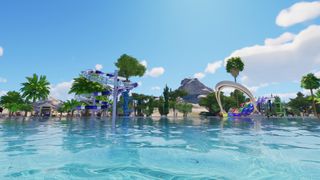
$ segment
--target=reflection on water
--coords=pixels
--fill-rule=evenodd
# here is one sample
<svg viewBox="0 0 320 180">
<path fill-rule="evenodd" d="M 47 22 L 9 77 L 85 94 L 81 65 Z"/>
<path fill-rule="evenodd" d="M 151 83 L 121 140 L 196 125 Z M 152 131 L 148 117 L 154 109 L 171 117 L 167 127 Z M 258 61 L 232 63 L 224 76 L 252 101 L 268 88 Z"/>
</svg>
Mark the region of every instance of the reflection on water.
<svg viewBox="0 0 320 180">
<path fill-rule="evenodd" d="M 173 178 L 212 178 L 237 179 L 241 177 L 248 179 L 264 178 L 268 179 L 291 178 L 317 178 L 320 174 L 320 121 L 308 119 L 263 119 L 258 118 L 226 119 L 222 120 L 214 118 L 182 119 L 152 118 L 126 118 L 117 120 L 116 128 L 112 128 L 110 119 L 6 119 L 0 120 L 0 179 L 16 177 L 34 179 L 32 177 L 62 179 L 95 177 L 95 179 L 116 178 L 168 179 Z"/>
</svg>

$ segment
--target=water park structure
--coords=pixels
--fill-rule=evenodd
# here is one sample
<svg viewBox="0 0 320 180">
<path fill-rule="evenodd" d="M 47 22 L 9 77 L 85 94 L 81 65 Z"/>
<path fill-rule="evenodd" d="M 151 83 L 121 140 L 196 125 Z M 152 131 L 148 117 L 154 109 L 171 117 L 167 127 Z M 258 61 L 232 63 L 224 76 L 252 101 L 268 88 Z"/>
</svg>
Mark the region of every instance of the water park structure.
<svg viewBox="0 0 320 180">
<path fill-rule="evenodd" d="M 218 83 L 217 83 L 215 87 L 215 93 L 218 104 L 220 109 L 220 113 L 223 117 L 227 117 L 227 116 L 231 117 L 238 116 L 247 116 L 255 112 L 258 112 L 256 105 L 256 101 L 254 97 L 250 91 L 244 86 L 238 83 L 237 83 L 230 81 L 222 81 Z M 226 88 L 233 88 L 240 91 L 244 93 L 249 97 L 250 101 L 243 106 L 244 107 L 239 109 L 239 112 L 231 112 L 227 113 L 224 109 L 222 105 L 220 95 L 221 97 L 221 90 L 225 89 Z"/>
<path fill-rule="evenodd" d="M 76 107 L 77 110 L 84 110 L 84 109 L 93 111 L 93 113 L 98 110 L 107 110 L 110 106 L 110 102 L 106 101 L 97 100 L 97 96 L 104 96 L 107 100 L 111 94 L 113 95 L 112 100 L 112 123 L 115 124 L 115 120 L 117 115 L 117 107 L 118 95 L 122 95 L 124 101 L 123 104 L 123 108 L 124 116 L 130 116 L 129 101 L 130 101 L 129 94 L 130 91 L 138 86 L 138 83 L 132 83 L 129 81 L 125 80 L 125 78 L 118 76 L 118 72 L 117 70 L 113 73 L 105 73 L 101 71 L 95 70 L 87 70 L 81 72 L 81 76 L 85 78 L 90 81 L 95 82 L 102 84 L 105 88 L 111 88 L 111 90 L 107 90 L 103 92 L 96 92 L 89 94 L 83 94 L 77 97 L 78 100 L 83 101 L 91 105 L 79 106 Z"/>
</svg>

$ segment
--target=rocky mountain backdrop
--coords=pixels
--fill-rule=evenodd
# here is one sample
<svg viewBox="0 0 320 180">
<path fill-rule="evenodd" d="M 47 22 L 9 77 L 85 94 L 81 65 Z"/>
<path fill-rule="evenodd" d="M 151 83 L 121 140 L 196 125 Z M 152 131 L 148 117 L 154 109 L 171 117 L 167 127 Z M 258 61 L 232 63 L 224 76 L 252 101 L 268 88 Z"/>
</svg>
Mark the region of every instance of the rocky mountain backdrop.
<svg viewBox="0 0 320 180">
<path fill-rule="evenodd" d="M 181 84 L 179 88 L 178 89 L 186 91 L 189 94 L 182 99 L 187 102 L 196 104 L 200 102 L 199 101 L 200 96 L 204 96 L 209 94 L 210 93 L 214 91 L 202 83 L 196 78 L 186 78 L 181 81 Z"/>
</svg>

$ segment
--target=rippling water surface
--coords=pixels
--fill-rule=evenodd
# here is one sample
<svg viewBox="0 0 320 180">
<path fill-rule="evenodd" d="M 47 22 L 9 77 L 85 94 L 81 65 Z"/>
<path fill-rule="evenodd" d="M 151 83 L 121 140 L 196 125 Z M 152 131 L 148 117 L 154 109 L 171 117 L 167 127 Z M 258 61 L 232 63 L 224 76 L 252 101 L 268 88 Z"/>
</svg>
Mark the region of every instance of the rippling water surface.
<svg viewBox="0 0 320 180">
<path fill-rule="evenodd" d="M 6 119 L 0 120 L 0 179 L 86 179 L 90 178 L 97 179 L 245 179 L 316 179 L 320 177 L 320 121 L 308 119 L 248 119 L 219 121 L 219 119 L 161 119 L 118 119 L 117 124 L 117 129 L 112 129 L 110 119 L 79 119 L 67 120 L 51 119 L 47 120 L 35 119 Z"/>
</svg>

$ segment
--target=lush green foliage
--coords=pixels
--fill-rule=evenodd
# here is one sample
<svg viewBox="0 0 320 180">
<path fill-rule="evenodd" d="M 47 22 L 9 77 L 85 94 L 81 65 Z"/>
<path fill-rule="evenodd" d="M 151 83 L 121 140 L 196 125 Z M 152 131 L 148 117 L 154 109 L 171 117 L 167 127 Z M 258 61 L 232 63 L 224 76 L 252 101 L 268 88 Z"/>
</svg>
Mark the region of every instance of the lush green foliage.
<svg viewBox="0 0 320 180">
<path fill-rule="evenodd" d="M 317 111 L 315 103 L 313 91 L 314 89 L 318 89 L 320 86 L 320 79 L 315 76 L 314 74 L 310 73 L 302 77 L 301 82 L 301 86 L 302 88 L 309 89 L 311 93 L 312 103 L 314 115 L 319 117 L 320 118 L 317 113 Z"/>
<path fill-rule="evenodd" d="M 320 87 L 320 79 L 315 76 L 314 74 L 310 73 L 302 77 L 301 82 L 301 86 L 302 88 L 310 90 L 317 89 Z"/>
<path fill-rule="evenodd" d="M 236 83 L 236 79 L 239 74 L 239 72 L 243 71 L 244 67 L 244 64 L 240 57 L 231 57 L 231 58 L 227 60 L 227 62 L 226 69 L 228 73 L 231 73 L 235 80 Z"/>
<path fill-rule="evenodd" d="M 84 77 L 80 76 L 81 77 L 76 78 L 75 77 L 70 90 L 69 93 L 73 93 L 77 95 L 86 94 L 88 94 L 96 92 L 101 92 L 107 90 L 104 86 L 99 83 L 90 81 L 88 80 Z"/>
<path fill-rule="evenodd" d="M 74 99 L 70 99 L 72 100 L 67 100 L 66 103 L 65 101 L 61 107 L 62 108 L 58 110 L 61 112 L 65 112 L 70 113 L 70 112 L 72 113 L 71 116 L 73 116 L 75 109 L 77 106 L 81 105 L 81 102 L 78 101 Z"/>
<path fill-rule="evenodd" d="M 183 113 L 183 116 L 186 117 L 187 117 L 188 113 L 191 113 L 192 111 L 192 106 L 193 108 L 192 104 L 186 103 L 178 103 L 177 106 L 177 110 L 182 113 Z"/>
<path fill-rule="evenodd" d="M 237 105 L 237 101 L 235 97 L 236 96 L 238 96 L 238 99 L 240 103 L 242 103 L 246 102 L 247 99 L 246 98 L 242 92 L 235 90 L 237 91 L 230 93 L 230 96 L 225 96 L 221 91 L 220 99 L 221 97 L 221 102 L 224 109 L 227 111 L 231 108 L 239 107 Z M 217 115 L 220 111 L 220 109 L 218 103 L 216 99 L 215 92 L 208 94 L 207 96 L 200 99 L 199 104 L 199 105 L 204 107 L 208 110 L 210 115 Z"/>
<path fill-rule="evenodd" d="M 10 91 L 5 95 L 3 95 L 0 99 L 0 103 L 4 108 L 9 110 L 9 114 L 11 115 L 16 112 L 21 111 L 29 112 L 30 111 L 33 109 L 31 104 L 23 100 L 23 99 L 19 92 L 14 91 Z"/>
<path fill-rule="evenodd" d="M 165 111 L 163 112 L 166 117 L 169 113 L 169 104 L 170 106 L 169 101 L 170 95 L 168 86 L 166 84 L 166 88 L 165 86 L 163 93 L 164 101 L 164 106 L 163 104 L 164 109 L 163 110 Z"/>
<path fill-rule="evenodd" d="M 146 101 L 148 100 L 148 96 L 142 94 L 132 93 L 132 99 L 136 101 L 135 108 L 134 108 L 136 115 L 140 116 L 144 116 L 145 111 L 146 113 L 147 106 Z"/>
<path fill-rule="evenodd" d="M 158 110 L 161 116 L 167 115 L 166 113 L 165 115 L 164 104 L 164 100 L 163 96 L 160 96 L 158 103 Z"/>
<path fill-rule="evenodd" d="M 143 76 L 146 71 L 146 67 L 143 65 L 135 58 L 125 54 L 123 54 L 117 61 L 115 64 L 119 69 L 119 73 L 118 71 L 119 76 L 123 76 L 124 77 L 128 80 L 131 76 L 139 76 L 139 77 Z"/>
<path fill-rule="evenodd" d="M 26 77 L 27 81 L 28 82 L 22 83 L 22 88 L 20 89 L 22 93 L 22 97 L 25 98 L 26 98 L 27 101 L 32 100 L 32 102 L 36 102 L 38 100 L 42 100 L 46 99 L 49 95 L 50 91 L 50 86 L 49 88 L 50 83 L 47 81 L 46 76 L 41 75 L 40 78 L 38 75 L 34 74 L 33 75 L 32 77 Z"/>
<path fill-rule="evenodd" d="M 181 98 L 187 95 L 187 92 L 183 90 L 178 89 L 173 91 L 170 88 L 169 95 L 169 107 L 173 109 L 173 113 L 175 117 L 176 115 L 176 111 L 178 98 Z"/>
<path fill-rule="evenodd" d="M 300 115 L 300 112 L 307 113 L 310 109 L 310 105 L 311 107 L 312 103 L 309 98 L 305 96 L 300 92 L 298 92 L 296 98 L 290 99 L 290 100 L 287 105 L 288 105 L 289 109 L 290 107 L 289 111 L 295 115 Z"/>
</svg>

